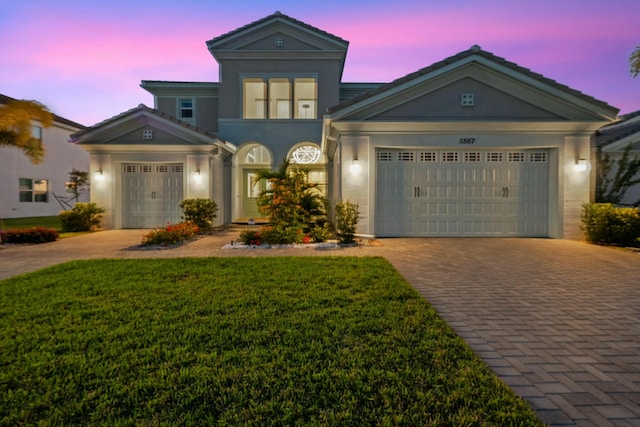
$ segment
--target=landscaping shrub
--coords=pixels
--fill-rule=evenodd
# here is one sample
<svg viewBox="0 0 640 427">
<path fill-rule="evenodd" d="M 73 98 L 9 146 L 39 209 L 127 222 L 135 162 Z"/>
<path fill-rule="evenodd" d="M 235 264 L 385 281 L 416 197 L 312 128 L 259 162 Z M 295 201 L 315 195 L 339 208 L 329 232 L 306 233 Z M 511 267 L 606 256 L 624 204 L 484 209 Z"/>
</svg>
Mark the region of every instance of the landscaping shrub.
<svg viewBox="0 0 640 427">
<path fill-rule="evenodd" d="M 210 199 L 201 198 L 200 198 L 182 200 L 179 205 L 183 212 L 182 219 L 187 222 L 191 222 L 198 226 L 199 232 L 204 233 L 211 231 L 213 227 L 213 220 L 217 217 L 216 213 L 218 209 L 215 201 Z"/>
<path fill-rule="evenodd" d="M 59 233 L 54 229 L 42 227 L 34 227 L 26 229 L 12 229 L 6 230 L 0 238 L 0 242 L 5 243 L 43 243 L 55 241 L 59 237 Z"/>
<path fill-rule="evenodd" d="M 336 205 L 336 233 L 340 243 L 349 244 L 356 242 L 354 238 L 359 216 L 358 205 L 350 202 L 348 201 L 342 201 Z"/>
<path fill-rule="evenodd" d="M 315 183 L 308 182 L 308 170 L 303 168 L 295 168 L 289 169 L 290 163 L 284 160 L 277 171 L 263 170 L 258 173 L 258 178 L 265 180 L 269 183 L 268 188 L 262 192 L 258 198 L 258 206 L 263 214 L 267 215 L 269 219 L 269 226 L 261 230 L 262 241 L 266 243 L 279 244 L 301 243 L 305 241 L 316 241 L 324 235 L 324 231 L 316 231 L 317 228 L 322 228 L 326 222 L 326 212 L 323 199 Z"/>
<path fill-rule="evenodd" d="M 199 233 L 199 229 L 197 225 L 191 222 L 184 222 L 176 224 L 169 224 L 165 227 L 156 229 L 144 235 L 141 243 L 143 246 L 158 245 L 166 246 L 171 245 L 176 245 L 192 238 Z"/>
<path fill-rule="evenodd" d="M 637 208 L 626 208 L 616 207 L 610 203 L 594 203 L 583 205 L 583 211 L 581 217 L 586 240 L 592 243 L 606 245 L 629 246 L 640 246 L 640 210 Z"/>
<path fill-rule="evenodd" d="M 262 231 L 258 230 L 246 229 L 241 232 L 239 237 L 242 242 L 246 245 L 256 245 L 258 246 L 262 244 L 263 240 L 262 235 Z"/>
<path fill-rule="evenodd" d="M 90 231 L 96 228 L 100 225 L 102 214 L 106 211 L 94 203 L 91 202 L 87 203 L 78 203 L 70 210 L 61 211 L 59 215 L 62 227 L 62 231 L 69 232 Z"/>
</svg>

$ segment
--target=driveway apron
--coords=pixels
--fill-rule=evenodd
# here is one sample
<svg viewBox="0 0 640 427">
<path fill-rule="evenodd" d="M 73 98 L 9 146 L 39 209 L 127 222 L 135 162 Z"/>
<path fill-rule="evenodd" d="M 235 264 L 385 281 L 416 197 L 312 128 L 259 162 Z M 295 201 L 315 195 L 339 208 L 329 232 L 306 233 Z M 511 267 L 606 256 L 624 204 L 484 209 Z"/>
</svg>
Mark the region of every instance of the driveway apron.
<svg viewBox="0 0 640 427">
<path fill-rule="evenodd" d="M 223 231 L 175 249 L 165 250 L 122 250 L 140 242 L 143 230 L 114 230 L 76 237 L 48 244 L 0 249 L 0 279 L 74 259 L 105 258 L 145 258 L 199 256 L 309 256 L 336 255 L 385 257 L 436 310 L 513 391 L 527 400 L 544 422 L 552 426 L 640 426 L 640 254 L 620 249 L 595 246 L 576 241 L 543 239 L 431 238 L 381 239 L 381 246 L 329 249 L 313 249 L 229 250 L 221 247 L 238 237 L 238 231 Z"/>
</svg>

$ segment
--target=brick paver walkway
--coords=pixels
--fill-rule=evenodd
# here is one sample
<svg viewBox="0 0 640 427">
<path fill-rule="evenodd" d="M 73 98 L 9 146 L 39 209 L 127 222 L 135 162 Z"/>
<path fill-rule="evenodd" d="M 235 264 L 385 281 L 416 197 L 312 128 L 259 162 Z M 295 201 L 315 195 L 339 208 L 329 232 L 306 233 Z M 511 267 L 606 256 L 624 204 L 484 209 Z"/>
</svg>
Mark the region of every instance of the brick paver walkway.
<svg viewBox="0 0 640 427">
<path fill-rule="evenodd" d="M 197 256 L 367 255 L 385 256 L 492 369 L 518 394 L 528 401 L 542 420 L 552 426 L 640 426 L 640 254 L 612 248 L 605 248 L 568 240 L 531 239 L 382 239 L 382 246 L 321 250 L 308 249 L 222 250 L 222 245 L 237 237 L 237 233 L 225 231 L 177 249 L 153 251 L 121 251 L 122 248 L 139 243 L 142 231 L 116 230 L 68 239 L 50 244 L 0 250 L 0 279 L 68 260 L 102 257 L 131 258 Z"/>
</svg>

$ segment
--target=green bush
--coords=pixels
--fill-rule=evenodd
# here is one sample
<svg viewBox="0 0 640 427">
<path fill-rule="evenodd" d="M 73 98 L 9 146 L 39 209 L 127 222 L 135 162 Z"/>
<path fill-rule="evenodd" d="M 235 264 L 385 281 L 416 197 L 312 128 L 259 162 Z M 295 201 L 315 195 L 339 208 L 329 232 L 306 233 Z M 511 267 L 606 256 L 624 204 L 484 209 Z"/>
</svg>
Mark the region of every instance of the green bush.
<svg viewBox="0 0 640 427">
<path fill-rule="evenodd" d="M 102 214 L 106 211 L 94 203 L 91 202 L 87 203 L 78 203 L 70 210 L 61 211 L 59 216 L 61 221 L 62 231 L 69 232 L 90 231 L 96 228 L 100 225 Z"/>
<path fill-rule="evenodd" d="M 42 227 L 33 227 L 26 229 L 11 229 L 4 231 L 0 237 L 0 243 L 43 243 L 55 241 L 59 237 L 59 233 L 54 229 Z"/>
<path fill-rule="evenodd" d="M 204 233 L 211 231 L 213 227 L 213 220 L 217 217 L 216 213 L 218 209 L 215 201 L 210 199 L 200 198 L 182 200 L 179 205 L 183 212 L 182 220 L 187 222 L 191 222 L 198 226 L 199 232 Z"/>
<path fill-rule="evenodd" d="M 640 210 L 637 208 L 626 208 L 616 207 L 610 203 L 595 203 L 583 205 L 583 209 L 581 217 L 582 223 L 582 228 L 585 233 L 586 240 L 592 243 L 605 245 L 628 246 L 640 246 Z"/>
<path fill-rule="evenodd" d="M 257 200 L 260 211 L 268 217 L 270 226 L 263 229 L 262 234 L 263 241 L 267 243 L 278 244 L 301 243 L 322 237 L 322 233 L 313 230 L 322 226 L 326 220 L 324 201 L 316 183 L 309 182 L 309 169 L 295 167 L 291 168 L 288 161 L 284 161 L 277 171 L 261 170 L 258 174 L 258 178 L 269 183 L 266 190 L 262 191 Z M 315 237 L 311 237 L 312 232 Z"/>
<path fill-rule="evenodd" d="M 141 243 L 143 246 L 156 245 L 168 246 L 169 245 L 176 245 L 192 238 L 199 233 L 199 228 L 195 223 L 189 222 L 184 222 L 176 224 L 169 224 L 165 227 L 156 229 L 144 235 Z"/>
<path fill-rule="evenodd" d="M 359 216 L 358 205 L 350 202 L 348 201 L 342 201 L 336 205 L 336 233 L 340 243 L 349 244 L 356 242 L 354 238 Z"/>
</svg>

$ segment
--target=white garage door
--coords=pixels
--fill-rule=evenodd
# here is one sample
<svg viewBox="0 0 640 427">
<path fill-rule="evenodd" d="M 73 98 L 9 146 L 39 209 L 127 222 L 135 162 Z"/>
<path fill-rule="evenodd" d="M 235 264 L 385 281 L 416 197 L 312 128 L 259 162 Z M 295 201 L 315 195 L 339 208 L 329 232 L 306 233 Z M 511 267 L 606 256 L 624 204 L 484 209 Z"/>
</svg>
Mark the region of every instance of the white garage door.
<svg viewBox="0 0 640 427">
<path fill-rule="evenodd" d="M 123 197 L 122 206 L 122 220 L 123 228 L 154 228 L 171 223 L 181 222 L 181 210 L 178 204 L 182 200 L 183 190 L 183 164 L 122 164 L 122 193 Z"/>
<path fill-rule="evenodd" d="M 376 236 L 527 236 L 531 237 L 548 236 L 549 150 L 500 150 L 496 151 L 468 150 L 409 150 L 381 149 L 376 152 L 377 171 L 376 202 Z"/>
</svg>

